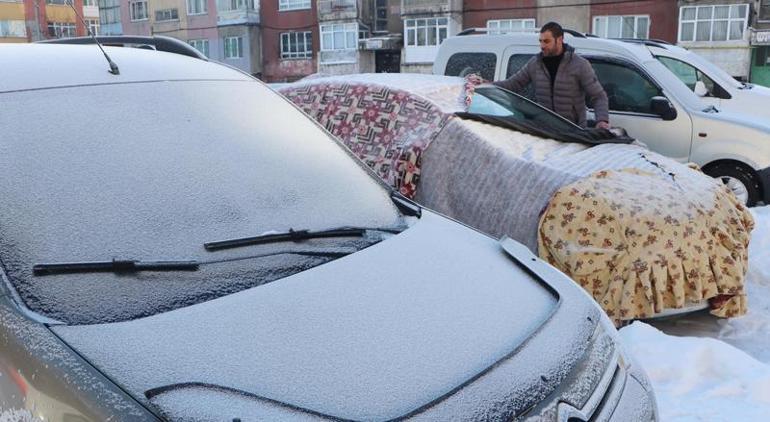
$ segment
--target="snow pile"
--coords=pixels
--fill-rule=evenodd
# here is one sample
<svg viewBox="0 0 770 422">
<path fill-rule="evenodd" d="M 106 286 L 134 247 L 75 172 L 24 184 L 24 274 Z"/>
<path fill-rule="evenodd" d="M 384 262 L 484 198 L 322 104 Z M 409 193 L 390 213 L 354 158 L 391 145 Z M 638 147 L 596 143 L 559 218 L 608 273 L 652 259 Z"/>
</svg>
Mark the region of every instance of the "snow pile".
<svg viewBox="0 0 770 422">
<path fill-rule="evenodd" d="M 642 322 L 636 322 L 620 331 L 624 347 L 645 369 L 655 388 L 663 421 L 710 421 L 765 420 L 770 413 L 770 205 L 751 209 L 756 224 L 749 249 L 749 267 L 746 283 L 749 301 L 749 310 L 746 316 L 727 320 L 714 318 L 705 312 L 652 323 L 670 335 Z"/>
<path fill-rule="evenodd" d="M 642 364 L 651 380 L 657 396 L 661 421 L 740 421 L 765 420 L 770 413 L 770 366 L 760 362 L 734 347 L 715 339 L 705 338 L 669 336 L 644 323 L 636 322 L 620 331 L 624 346 Z"/>
</svg>

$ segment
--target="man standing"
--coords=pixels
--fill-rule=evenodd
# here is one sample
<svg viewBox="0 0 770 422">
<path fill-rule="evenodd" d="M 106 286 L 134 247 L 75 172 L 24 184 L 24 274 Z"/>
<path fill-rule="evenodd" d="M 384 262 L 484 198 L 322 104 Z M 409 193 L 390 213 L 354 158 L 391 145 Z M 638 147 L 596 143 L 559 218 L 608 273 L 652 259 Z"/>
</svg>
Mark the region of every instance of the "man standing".
<svg viewBox="0 0 770 422">
<path fill-rule="evenodd" d="M 586 127 L 586 97 L 593 107 L 598 128 L 609 129 L 608 99 L 589 62 L 575 53 L 574 48 L 564 43 L 562 27 L 558 23 L 550 22 L 541 27 L 539 38 L 541 53 L 531 58 L 523 68 L 506 80 L 494 82 L 494 84 L 514 92 L 521 92 L 531 82 L 534 86 L 536 99 L 538 103 L 582 127 Z"/>
</svg>

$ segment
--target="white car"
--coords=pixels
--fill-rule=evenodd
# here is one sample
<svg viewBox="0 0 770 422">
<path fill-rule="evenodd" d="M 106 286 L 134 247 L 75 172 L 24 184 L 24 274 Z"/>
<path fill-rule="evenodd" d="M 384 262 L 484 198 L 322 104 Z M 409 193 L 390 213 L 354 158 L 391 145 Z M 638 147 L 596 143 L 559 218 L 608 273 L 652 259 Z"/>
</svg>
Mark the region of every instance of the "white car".
<svg viewBox="0 0 770 422">
<path fill-rule="evenodd" d="M 711 105 L 705 106 L 701 99 L 653 55 L 645 45 L 585 36 L 578 33 L 565 34 L 565 41 L 591 62 L 600 81 L 608 93 L 611 125 L 625 128 L 629 134 L 646 144 L 653 150 L 683 162 L 693 162 L 702 167 L 705 173 L 722 180 L 748 205 L 770 200 L 770 123 Z M 471 35 L 450 37 L 441 44 L 432 73 L 455 76 L 471 72 L 479 73 L 487 80 L 503 80 L 520 69 L 531 57 L 539 52 L 538 35 L 533 33 L 502 35 Z"/>
<path fill-rule="evenodd" d="M 642 42 L 656 58 L 670 70 L 698 96 L 704 104 L 716 106 L 727 111 L 758 116 L 770 120 L 770 88 L 738 81 L 718 66 L 699 55 L 681 47 L 656 41 L 638 41 L 626 40 L 630 42 Z"/>
</svg>

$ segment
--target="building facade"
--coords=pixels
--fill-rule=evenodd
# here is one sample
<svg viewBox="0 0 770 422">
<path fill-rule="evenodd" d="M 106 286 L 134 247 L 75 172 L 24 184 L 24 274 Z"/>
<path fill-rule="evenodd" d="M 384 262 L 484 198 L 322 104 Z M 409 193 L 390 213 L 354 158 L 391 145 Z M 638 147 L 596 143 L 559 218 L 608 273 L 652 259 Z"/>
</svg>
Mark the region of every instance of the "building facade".
<svg viewBox="0 0 770 422">
<path fill-rule="evenodd" d="M 263 22 L 262 27 L 263 79 L 268 82 L 291 82 L 311 74 L 316 73 L 318 53 L 320 48 L 319 31 L 317 16 L 317 2 L 309 0 L 288 0 L 268 1 L 262 0 L 260 14 Z"/>
<path fill-rule="evenodd" d="M 27 15 L 25 10 L 26 4 L 21 0 L 12 0 L 8 1 L 4 0 L 0 2 L 0 42 L 11 42 L 15 43 L 22 42 L 28 42 L 30 35 L 28 28 L 33 26 L 36 22 L 27 20 Z"/>
<path fill-rule="evenodd" d="M 753 12 L 752 4 L 746 1 L 734 0 L 679 0 L 677 44 L 702 56 L 718 65 L 735 78 L 746 81 L 749 79 L 751 59 L 751 31 L 749 27 Z"/>
<path fill-rule="evenodd" d="M 753 28 L 750 39 L 750 44 L 752 48 L 751 58 L 750 77 L 751 82 L 766 86 L 770 86 L 770 0 L 754 1 Z"/>
</svg>

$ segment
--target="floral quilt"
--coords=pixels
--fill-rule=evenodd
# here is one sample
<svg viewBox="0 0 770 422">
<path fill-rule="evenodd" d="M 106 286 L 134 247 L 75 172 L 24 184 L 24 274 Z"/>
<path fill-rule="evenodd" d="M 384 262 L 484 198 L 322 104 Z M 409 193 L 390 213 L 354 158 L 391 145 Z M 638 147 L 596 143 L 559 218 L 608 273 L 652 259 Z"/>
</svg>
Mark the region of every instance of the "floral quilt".
<svg viewBox="0 0 770 422">
<path fill-rule="evenodd" d="M 541 257 L 567 274 L 587 290 L 616 322 L 650 317 L 666 309 L 674 309 L 709 300 L 712 315 L 731 317 L 745 314 L 747 307 L 744 277 L 748 267 L 748 244 L 754 223 L 750 213 L 737 198 L 720 183 L 690 183 L 694 178 L 680 177 L 671 172 L 656 173 L 635 169 L 601 171 L 563 187 L 553 195 L 540 220 L 539 235 L 539 252 Z"/>
</svg>

